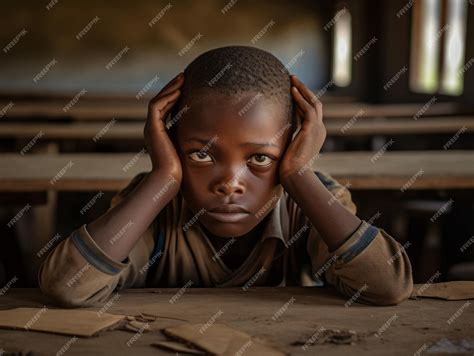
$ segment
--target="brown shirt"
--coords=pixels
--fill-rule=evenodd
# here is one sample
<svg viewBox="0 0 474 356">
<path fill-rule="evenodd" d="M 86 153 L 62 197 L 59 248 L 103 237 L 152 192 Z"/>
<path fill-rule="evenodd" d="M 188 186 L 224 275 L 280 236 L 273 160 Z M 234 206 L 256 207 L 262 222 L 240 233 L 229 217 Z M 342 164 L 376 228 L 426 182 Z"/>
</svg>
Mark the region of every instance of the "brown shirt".
<svg viewBox="0 0 474 356">
<path fill-rule="evenodd" d="M 240 267 L 231 271 L 220 258 L 224 254 L 231 253 L 235 239 L 229 239 L 225 245 L 217 251 L 187 206 L 180 193 L 160 212 L 124 261 L 118 262 L 112 259 L 100 249 L 88 232 L 86 224 L 74 231 L 52 251 L 40 268 L 39 283 L 43 292 L 60 304 L 67 306 L 82 306 L 105 302 L 121 288 L 144 287 L 240 287 L 246 289 L 255 286 L 308 286 L 323 285 L 326 281 L 351 300 L 380 305 L 397 304 L 410 296 L 413 286 L 411 264 L 404 250 L 387 232 L 364 221 L 336 251 L 330 252 L 318 232 L 287 193 L 283 191 L 275 207 L 261 223 L 265 225 L 261 237 Z M 356 210 L 349 191 L 326 173 L 314 172 L 326 187 L 345 207 L 355 214 Z M 140 173 L 111 200 L 111 208 L 132 191 L 147 173 Z"/>
</svg>

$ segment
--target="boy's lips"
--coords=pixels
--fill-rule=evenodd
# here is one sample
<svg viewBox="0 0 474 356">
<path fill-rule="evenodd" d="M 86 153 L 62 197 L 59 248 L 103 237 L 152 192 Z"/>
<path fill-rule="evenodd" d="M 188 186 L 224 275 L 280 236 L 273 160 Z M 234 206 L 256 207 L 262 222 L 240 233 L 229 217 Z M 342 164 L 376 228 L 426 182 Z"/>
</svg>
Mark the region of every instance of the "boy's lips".
<svg viewBox="0 0 474 356">
<path fill-rule="evenodd" d="M 221 204 L 207 211 L 207 214 L 214 219 L 219 221 L 228 223 L 237 222 L 247 217 L 250 213 L 246 209 L 239 205 L 233 204 Z"/>
<path fill-rule="evenodd" d="M 246 209 L 239 205 L 235 204 L 220 204 L 208 210 L 209 212 L 222 213 L 250 213 Z"/>
</svg>

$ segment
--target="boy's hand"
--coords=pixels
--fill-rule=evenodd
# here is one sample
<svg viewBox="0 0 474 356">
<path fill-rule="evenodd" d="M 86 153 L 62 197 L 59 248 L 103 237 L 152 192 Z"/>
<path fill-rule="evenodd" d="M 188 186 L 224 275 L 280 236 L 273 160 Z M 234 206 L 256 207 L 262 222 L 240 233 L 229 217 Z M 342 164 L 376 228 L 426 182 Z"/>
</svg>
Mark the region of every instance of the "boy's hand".
<svg viewBox="0 0 474 356">
<path fill-rule="evenodd" d="M 280 164 L 279 173 L 280 171 L 280 181 L 283 185 L 286 179 L 311 164 L 318 155 L 326 137 L 326 131 L 323 120 L 322 104 L 311 90 L 306 87 L 294 74 L 291 78 L 292 85 L 291 92 L 295 101 L 297 114 L 301 119 L 301 129 L 289 145 Z"/>
<path fill-rule="evenodd" d="M 180 182 L 182 177 L 182 169 L 180 159 L 170 138 L 166 129 L 165 120 L 170 110 L 179 97 L 180 93 L 179 89 L 184 82 L 184 76 L 181 72 L 163 88 L 154 98 L 150 100 L 148 108 L 148 114 L 144 130 L 144 136 L 146 144 L 152 163 L 152 171 L 163 173 L 166 172 Z"/>
</svg>

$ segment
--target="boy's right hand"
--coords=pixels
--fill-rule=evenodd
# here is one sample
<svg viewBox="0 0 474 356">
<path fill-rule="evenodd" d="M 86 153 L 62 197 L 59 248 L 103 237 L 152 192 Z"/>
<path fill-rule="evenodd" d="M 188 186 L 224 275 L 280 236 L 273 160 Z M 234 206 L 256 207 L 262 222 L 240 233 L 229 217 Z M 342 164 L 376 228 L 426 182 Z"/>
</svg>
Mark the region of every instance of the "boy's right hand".
<svg viewBox="0 0 474 356">
<path fill-rule="evenodd" d="M 168 134 L 167 129 L 165 124 L 165 120 L 171 108 L 177 101 L 180 95 L 180 88 L 184 82 L 184 74 L 180 73 L 163 88 L 155 97 L 150 100 L 148 108 L 148 114 L 144 130 L 144 136 L 146 144 L 152 163 L 152 171 L 161 173 L 166 172 L 179 182 L 181 182 L 182 176 L 182 169 L 180 160 L 175 148 Z"/>
</svg>

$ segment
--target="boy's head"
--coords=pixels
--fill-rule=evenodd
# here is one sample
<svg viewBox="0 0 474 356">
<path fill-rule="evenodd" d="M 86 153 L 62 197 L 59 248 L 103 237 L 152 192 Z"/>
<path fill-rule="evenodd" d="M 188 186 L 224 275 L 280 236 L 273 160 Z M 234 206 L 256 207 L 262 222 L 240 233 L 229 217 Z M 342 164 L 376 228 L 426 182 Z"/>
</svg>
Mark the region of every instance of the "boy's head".
<svg viewBox="0 0 474 356">
<path fill-rule="evenodd" d="M 270 53 L 253 47 L 233 46 L 211 50 L 197 57 L 184 71 L 184 82 L 179 100 L 171 112 L 171 135 L 183 167 L 182 195 L 192 212 L 199 215 L 199 220 L 213 235 L 225 237 L 239 237 L 251 231 L 274 207 L 282 192 L 279 182 L 279 163 L 296 127 L 293 102 L 290 91 L 291 85 L 289 73 L 282 63 Z M 242 213 L 220 214 L 212 209 L 232 212 L 242 209 Z"/>
</svg>

